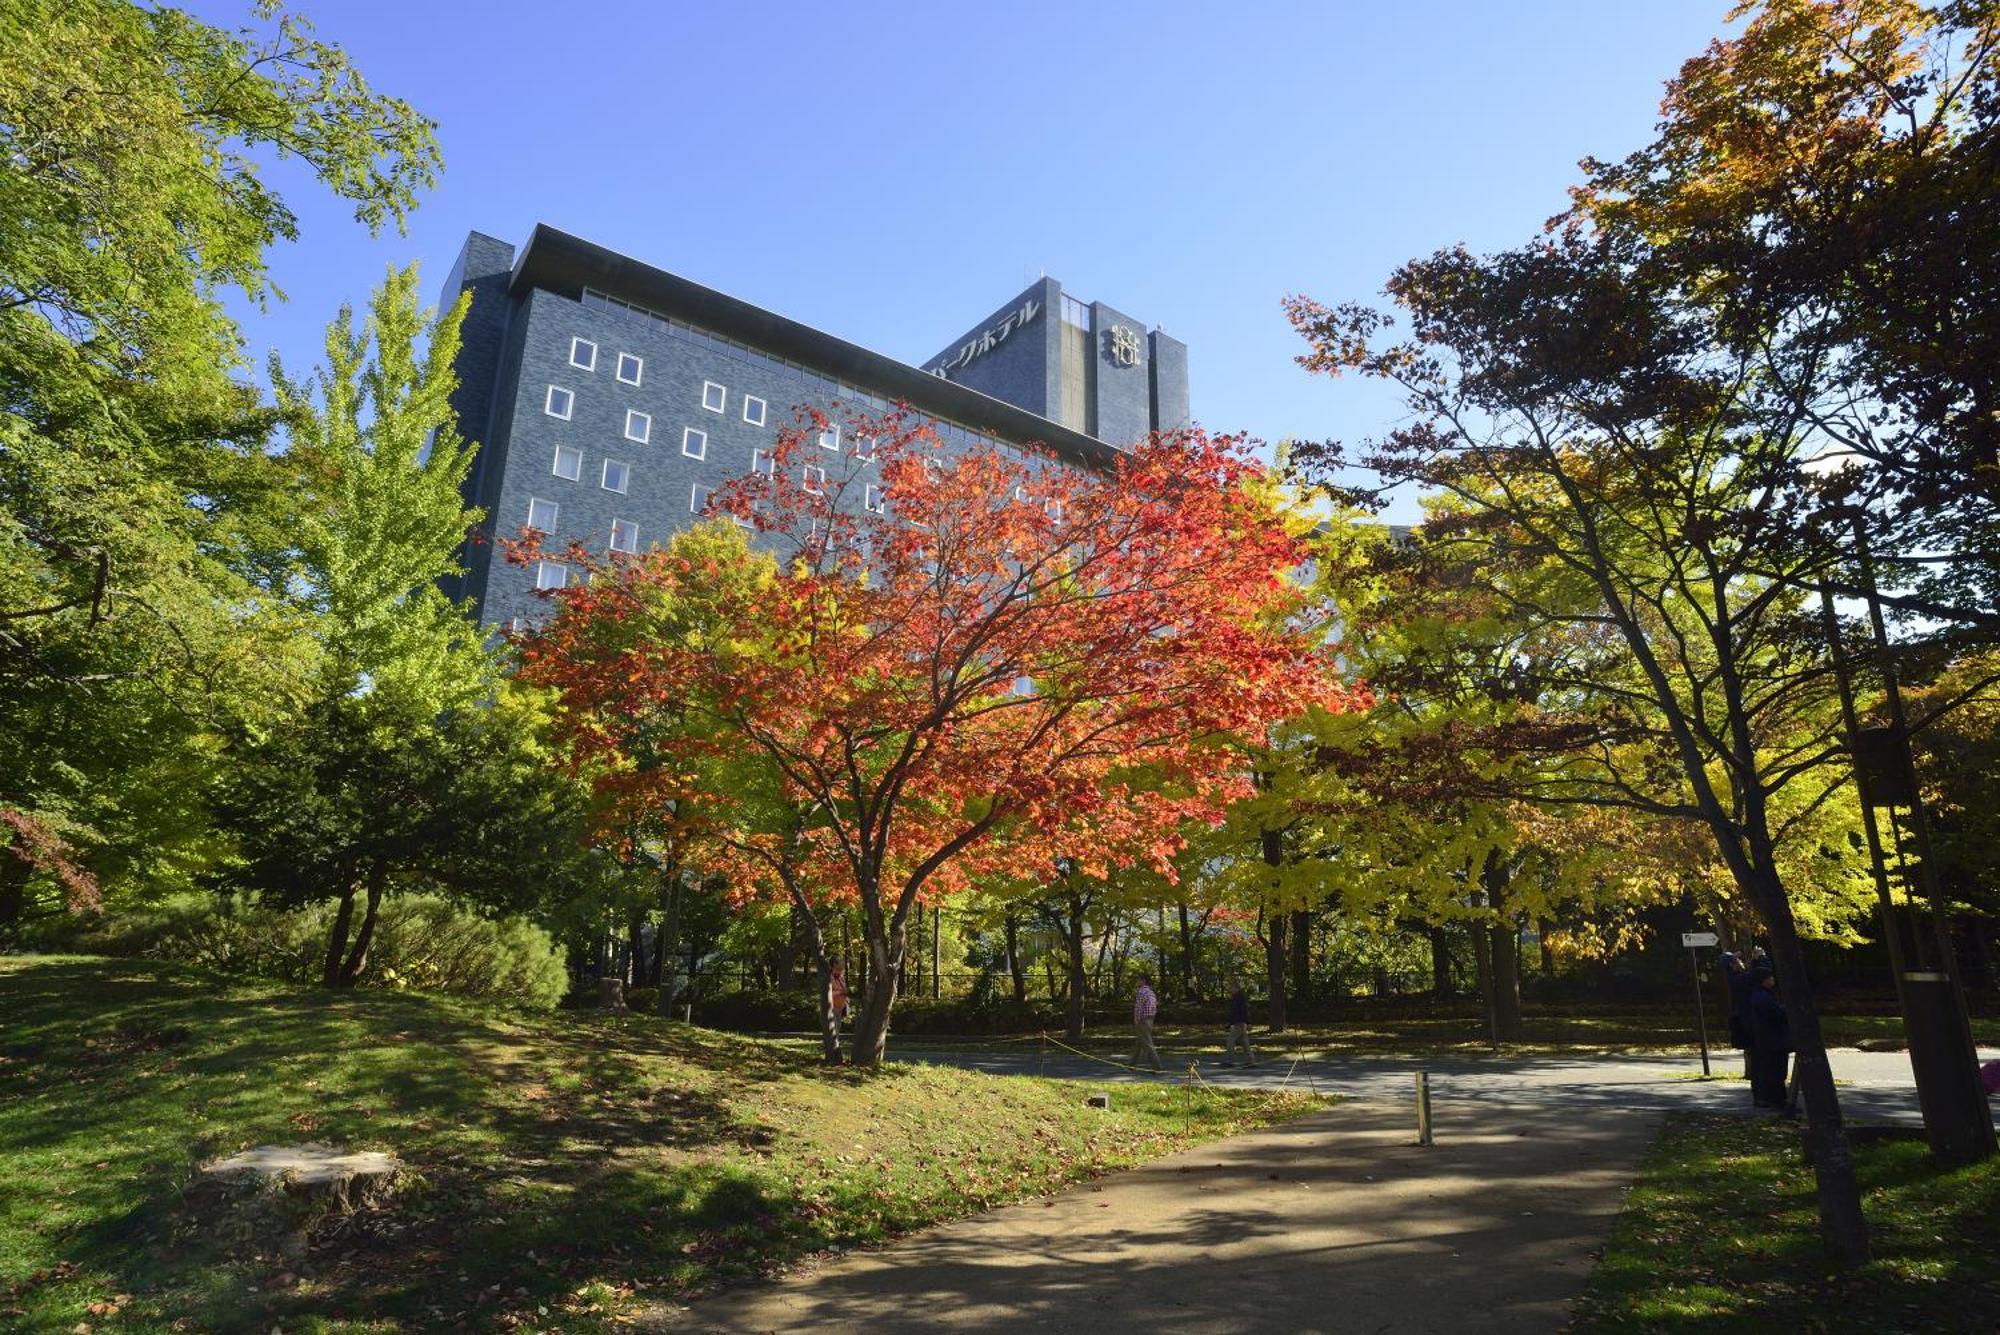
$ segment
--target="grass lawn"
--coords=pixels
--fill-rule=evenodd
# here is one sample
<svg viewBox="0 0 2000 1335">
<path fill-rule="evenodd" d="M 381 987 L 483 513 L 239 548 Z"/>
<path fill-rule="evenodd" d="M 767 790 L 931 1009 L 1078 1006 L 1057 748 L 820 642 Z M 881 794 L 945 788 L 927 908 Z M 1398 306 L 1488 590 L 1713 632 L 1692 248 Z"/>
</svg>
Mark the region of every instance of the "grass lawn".
<svg viewBox="0 0 2000 1335">
<path fill-rule="evenodd" d="M 1575 1313 L 1572 1329 L 1580 1335 L 1636 1331 L 1849 1332 L 1882 1335 L 1904 1332 L 1991 1332 L 2000 1327 L 2000 1161 L 1954 1171 L 1934 1168 L 1920 1139 L 1867 1140 L 1854 1147 L 1875 1254 L 1868 1266 L 1844 1277 L 1827 1265 L 1819 1240 L 1810 1169 L 1802 1162 L 1799 1130 L 1793 1123 L 1679 1114 L 1667 1121 Z"/>
<path fill-rule="evenodd" d="M 875 1073 L 820 1068 L 776 1043 L 687 1028 L 650 1016 L 520 1015 L 434 997 L 371 991 L 342 995 L 225 981 L 141 962 L 0 957 L 0 1329 L 113 1332 L 611 1328 L 626 1307 L 762 1273 L 814 1251 L 862 1245 L 1320 1106 L 1307 1099 L 1184 1093 L 1175 1087 L 1121 1088 L 1110 1113 L 1086 1109 L 1076 1084 L 899 1065 Z M 180 1200 L 194 1163 L 252 1145 L 313 1140 L 397 1152 L 414 1173 L 389 1206 L 332 1222 L 301 1257 L 225 1243 Z"/>
</svg>

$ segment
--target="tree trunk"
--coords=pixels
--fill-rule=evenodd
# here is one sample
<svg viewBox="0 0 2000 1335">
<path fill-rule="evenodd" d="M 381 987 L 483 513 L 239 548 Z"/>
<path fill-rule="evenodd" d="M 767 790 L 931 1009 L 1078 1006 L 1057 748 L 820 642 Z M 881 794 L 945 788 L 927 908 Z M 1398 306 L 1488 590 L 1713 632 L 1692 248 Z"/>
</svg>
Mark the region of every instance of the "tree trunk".
<svg viewBox="0 0 2000 1335">
<path fill-rule="evenodd" d="M 1805 1139 L 1816 1179 L 1816 1194 L 1823 1238 L 1840 1264 L 1853 1268 L 1868 1261 L 1869 1233 L 1861 1208 L 1857 1179 L 1802 950 L 1788 900 L 1775 873 L 1766 872 L 1749 897 L 1762 909 L 1796 1053 L 1796 1074 L 1806 1107 Z"/>
<path fill-rule="evenodd" d="M 870 930 L 867 951 L 869 980 L 854 1034 L 853 1061 L 860 1066 L 879 1067 L 885 1054 L 887 1032 L 896 995 L 896 981 L 900 975 L 907 943 L 906 931 L 901 924 L 890 924 L 884 930 Z"/>
<path fill-rule="evenodd" d="M 1496 1042 L 1517 1040 L 1521 1032 L 1521 1006 L 1519 986 L 1519 948 L 1518 925 L 1508 903 L 1512 870 L 1506 857 L 1497 849 L 1489 849 L 1480 873 L 1487 906 L 1495 914 L 1495 921 L 1483 931 L 1489 942 L 1488 966 L 1490 974 L 1487 996 L 1492 1023 L 1492 1036 Z"/>
<path fill-rule="evenodd" d="M 686 891 L 677 861 L 670 861 L 666 867 L 661 889 L 662 911 L 656 957 L 660 961 L 657 971 L 657 985 L 659 989 L 656 1005 L 661 1014 L 669 1014 L 682 989 L 679 962 L 681 925 L 683 920 Z"/>
<path fill-rule="evenodd" d="M 1080 896 L 1070 896 L 1064 930 L 1068 961 L 1068 999 L 1066 1037 L 1072 1041 L 1080 1039 L 1084 1034 L 1087 978 L 1084 947 L 1085 905 Z"/>
<path fill-rule="evenodd" d="M 647 956 L 643 946 L 645 920 L 643 914 L 636 909 L 629 912 L 627 925 L 629 986 L 635 987 L 644 985 L 647 965 Z"/>
<path fill-rule="evenodd" d="M 1477 984 L 1490 1041 L 1497 1046 L 1499 1037 L 1492 952 L 1492 936 L 1483 923 L 1475 921 L 1472 926 Z"/>
<path fill-rule="evenodd" d="M 1311 959 L 1311 940 L 1314 915 L 1310 910 L 1303 909 L 1292 912 L 1290 926 L 1291 972 L 1289 992 L 1289 1001 L 1302 1007 L 1309 1005 L 1312 998 Z"/>
<path fill-rule="evenodd" d="M 1186 901 L 1180 901 L 1177 906 L 1180 949 L 1179 962 L 1183 996 L 1194 1002 L 1202 1001 L 1201 994 L 1196 981 L 1193 935 Z"/>
<path fill-rule="evenodd" d="M 18 927 L 26 906 L 26 888 L 33 870 L 26 861 L 0 847 L 0 941 L 11 940 Z"/>
<path fill-rule="evenodd" d="M 1518 928 L 1509 918 L 1490 929 L 1494 980 L 1494 1003 L 1495 1027 L 1502 1041 L 1517 1041 L 1521 1036 L 1523 1024 L 1520 990 L 1519 949 Z"/>
<path fill-rule="evenodd" d="M 384 888 L 385 870 L 379 866 L 372 870 L 367 885 L 364 915 L 352 948 L 341 968 L 337 986 L 351 987 L 357 984 L 366 967 Z"/>
<path fill-rule="evenodd" d="M 1286 916 L 1280 913 L 1266 914 L 1264 942 L 1268 993 L 1267 1003 L 1268 1026 L 1271 1033 L 1284 1033 L 1289 1022 L 1286 990 L 1287 980 Z"/>
<path fill-rule="evenodd" d="M 817 980 L 816 1006 L 822 1043 L 822 1059 L 828 1066 L 841 1064 L 839 1019 L 834 1012 L 831 998 L 834 960 L 828 950 L 823 931 L 816 915 L 796 883 L 788 883 L 788 889 L 793 897 L 792 920 L 795 932 L 803 938 L 804 944 L 814 963 Z"/>
<path fill-rule="evenodd" d="M 1286 979 L 1285 919 L 1282 913 L 1260 911 L 1266 959 L 1269 1029 L 1273 1034 L 1284 1032 L 1287 1026 Z M 1260 850 L 1265 863 L 1275 874 L 1283 865 L 1283 837 L 1281 831 L 1265 830 L 1260 835 Z"/>
<path fill-rule="evenodd" d="M 1539 919 L 1537 927 L 1540 969 L 1544 978 L 1553 977 L 1555 970 L 1553 953 L 1548 940 L 1555 927 L 1554 921 L 1547 919 Z"/>
<path fill-rule="evenodd" d="M 330 931 L 327 949 L 323 963 L 321 985 L 328 988 L 340 986 L 342 964 L 346 955 L 353 914 L 355 892 L 351 883 L 342 893 Z"/>
<path fill-rule="evenodd" d="M 1430 944 L 1432 975 L 1432 994 L 1434 999 L 1440 1001 L 1449 1000 L 1455 993 L 1452 972 L 1451 946 L 1447 928 L 1442 924 L 1430 924 L 1425 928 Z"/>
<path fill-rule="evenodd" d="M 1090 989 L 1094 995 L 1104 996 L 1103 975 L 1107 953 L 1115 937 L 1115 920 L 1108 915 L 1099 934 L 1099 942 L 1090 976 Z M 1119 954 L 1119 968 L 1114 970 L 1113 993 L 1117 993 L 1122 983 L 1122 948 Z"/>
<path fill-rule="evenodd" d="M 1010 910 L 1004 919 L 1005 945 L 1008 967 L 1014 1000 L 1018 1004 L 1025 1004 L 1027 996 L 1027 983 L 1025 965 L 1020 956 L 1019 943 L 1019 923 L 1017 914 Z"/>
</svg>

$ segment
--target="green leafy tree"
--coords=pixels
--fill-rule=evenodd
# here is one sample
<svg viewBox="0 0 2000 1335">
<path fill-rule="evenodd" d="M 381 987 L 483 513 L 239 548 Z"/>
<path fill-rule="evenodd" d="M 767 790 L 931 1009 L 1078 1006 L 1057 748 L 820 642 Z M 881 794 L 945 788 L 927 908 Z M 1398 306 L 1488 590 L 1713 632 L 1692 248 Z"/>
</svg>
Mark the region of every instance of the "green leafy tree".
<svg viewBox="0 0 2000 1335">
<path fill-rule="evenodd" d="M 345 309 L 328 330 L 326 371 L 310 383 L 275 376 L 290 429 L 285 456 L 300 478 L 294 549 L 282 575 L 286 606 L 311 649 L 311 669 L 296 711 L 229 757 L 235 775 L 222 809 L 243 850 L 239 880 L 287 903 L 335 901 L 324 972 L 328 985 L 351 984 L 360 976 L 383 895 L 399 888 L 431 887 L 512 899 L 538 885 L 560 894 L 577 877 L 555 870 L 578 845 L 581 790 L 542 766 L 531 709 L 478 707 L 503 693 L 498 659 L 467 612 L 440 592 L 440 582 L 457 573 L 459 544 L 478 516 L 460 496 L 474 447 L 458 436 L 449 404 L 463 303 L 432 323 L 419 302 L 415 267 L 390 273 L 360 324 Z"/>
<path fill-rule="evenodd" d="M 218 730 L 266 715 L 297 671 L 272 574 L 288 544 L 289 469 L 265 447 L 277 415 L 238 379 L 240 338 L 220 305 L 225 288 L 266 300 L 265 251 L 297 233 L 293 216 L 259 167 L 272 153 L 297 159 L 321 186 L 352 202 L 364 226 L 400 223 L 439 162 L 431 124 L 399 100 L 375 93 L 339 49 L 313 39 L 307 24 L 269 4 L 257 6 L 259 32 L 227 33 L 174 9 L 110 0 L 0 5 L 0 827 L 0 933 L 61 889 L 74 904 L 93 899 L 105 877 L 169 890 L 202 862 L 207 830 L 198 797 Z"/>
<path fill-rule="evenodd" d="M 324 699 L 284 723 L 239 757 L 220 803 L 221 816 L 236 836 L 240 862 L 229 870 L 232 882 L 257 889 L 265 903 L 288 908 L 328 902 L 335 904 L 320 975 L 324 986 L 353 986 L 365 973 L 385 895 L 432 890 L 492 912 L 545 914 L 556 896 L 581 893 L 598 873 L 584 843 L 586 808 L 578 789 L 548 768 L 543 754 L 506 708 L 460 708 L 442 717 L 405 702 Z"/>
</svg>

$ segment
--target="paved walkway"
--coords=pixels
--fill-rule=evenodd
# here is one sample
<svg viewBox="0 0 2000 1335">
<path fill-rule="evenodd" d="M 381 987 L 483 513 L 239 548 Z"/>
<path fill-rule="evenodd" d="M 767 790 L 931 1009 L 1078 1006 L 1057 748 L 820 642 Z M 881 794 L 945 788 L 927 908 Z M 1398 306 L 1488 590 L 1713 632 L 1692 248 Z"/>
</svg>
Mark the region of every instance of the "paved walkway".
<svg viewBox="0 0 2000 1335">
<path fill-rule="evenodd" d="M 1209 1055 L 1199 1061 L 1202 1077 L 1221 1086 L 1274 1087 L 1290 1073 L 1292 1084 L 1355 1098 L 1409 1104 L 1415 1071 L 1430 1071 L 1433 1098 L 1446 1105 L 1467 1101 L 1549 1104 L 1585 1110 L 1706 1111 L 1752 1114 L 1747 1084 L 1740 1080 L 1697 1081 L 1701 1068 L 1698 1054 L 1455 1056 L 1422 1059 L 1335 1053 L 1302 1061 L 1292 1073 L 1290 1059 L 1271 1054 L 1252 1071 L 1223 1068 Z M 942 1044 L 891 1044 L 892 1060 L 936 1062 L 999 1074 L 1040 1074 L 1095 1083 L 1182 1078 L 1188 1054 L 1168 1048 L 1161 1052 L 1169 1071 L 1163 1076 L 1133 1072 L 1051 1047 L 1045 1054 L 1032 1042 L 955 1051 Z M 1855 1122 L 1922 1125 L 1908 1054 L 1835 1049 L 1829 1053 L 1845 1117 Z M 1742 1053 L 1725 1049 L 1711 1055 L 1714 1073 L 1742 1073 Z M 2000 1050 L 1981 1049 L 1981 1062 L 2000 1058 Z"/>
<path fill-rule="evenodd" d="M 1579 1116 L 1575 1107 L 1459 1101 L 1439 1105 L 1435 1147 L 1417 1148 L 1409 1105 L 1356 1103 L 1153 1162 L 1051 1200 L 997 1209 L 789 1278 L 654 1315 L 654 1329 L 675 1331 L 959 1331 L 1031 1328 L 1108 1335 L 1235 1335 L 1248 1332 L 1549 1332 L 1559 1328 L 1660 1119 L 1653 1111 Z"/>
</svg>

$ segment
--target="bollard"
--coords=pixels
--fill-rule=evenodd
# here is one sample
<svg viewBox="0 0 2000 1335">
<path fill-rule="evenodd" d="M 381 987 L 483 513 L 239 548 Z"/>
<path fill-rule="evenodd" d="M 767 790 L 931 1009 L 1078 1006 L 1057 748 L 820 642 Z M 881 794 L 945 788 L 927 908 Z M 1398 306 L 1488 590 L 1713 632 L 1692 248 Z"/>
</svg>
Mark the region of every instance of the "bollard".
<svg viewBox="0 0 2000 1335">
<path fill-rule="evenodd" d="M 1415 1076 L 1417 1120 L 1418 1126 L 1418 1144 L 1422 1146 L 1430 1146 L 1434 1144 L 1432 1128 L 1430 1097 L 1427 1072 L 1419 1070 Z"/>
</svg>

